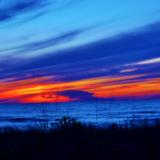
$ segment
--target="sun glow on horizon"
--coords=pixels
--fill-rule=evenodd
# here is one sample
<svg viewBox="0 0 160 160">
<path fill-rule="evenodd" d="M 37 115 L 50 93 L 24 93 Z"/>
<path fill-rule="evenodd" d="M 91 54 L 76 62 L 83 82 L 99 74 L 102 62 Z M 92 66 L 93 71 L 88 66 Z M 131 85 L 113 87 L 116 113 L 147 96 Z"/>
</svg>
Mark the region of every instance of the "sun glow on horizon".
<svg viewBox="0 0 160 160">
<path fill-rule="evenodd" d="M 50 77 L 46 77 L 32 78 L 23 80 L 19 80 L 12 82 L 0 82 L 0 99 L 1 103 L 9 103 L 13 101 L 19 103 L 45 103 L 64 102 L 68 102 L 80 100 L 88 100 L 82 98 L 78 96 L 73 98 L 71 95 L 64 95 L 63 92 L 70 91 L 79 91 L 90 94 L 92 99 L 100 98 L 101 99 L 116 98 L 114 99 L 136 97 L 138 98 L 143 97 L 156 96 L 160 96 L 160 78 L 151 78 L 138 82 L 133 81 L 138 78 L 143 78 L 144 75 L 140 75 L 138 76 L 128 76 L 114 77 L 110 77 L 104 76 L 106 77 L 92 78 L 79 80 L 75 81 L 65 82 L 56 82 Z"/>
</svg>

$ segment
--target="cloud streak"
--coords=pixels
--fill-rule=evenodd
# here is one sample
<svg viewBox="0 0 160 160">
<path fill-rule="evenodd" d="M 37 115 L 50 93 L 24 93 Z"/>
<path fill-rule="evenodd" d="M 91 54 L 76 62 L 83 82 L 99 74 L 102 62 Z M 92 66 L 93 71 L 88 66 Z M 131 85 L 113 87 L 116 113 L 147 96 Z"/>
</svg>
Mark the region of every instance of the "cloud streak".
<svg viewBox="0 0 160 160">
<path fill-rule="evenodd" d="M 160 48 L 160 23 L 152 18 L 147 17 L 142 24 L 138 16 L 134 17 L 128 11 L 128 17 L 124 18 L 123 12 L 120 7 L 116 10 L 121 15 L 114 15 L 110 10 L 106 15 L 106 1 L 102 0 L 102 5 L 96 0 L 94 4 L 89 1 L 79 1 L 76 3 L 70 0 L 64 2 L 60 0 L 55 1 L 49 0 L 31 0 L 27 1 L 15 0 L 13 2 L 4 0 L 5 4 L 0 4 L 0 24 L 10 23 L 10 27 L 0 28 L 0 33 L 2 33 L 0 48 L 0 102 L 3 103 L 27 103 L 62 102 L 111 99 L 132 98 L 159 97 L 160 93 L 159 88 L 160 66 L 159 54 Z M 29 17 L 33 17 L 41 12 L 45 13 L 36 18 L 18 26 L 16 22 L 24 21 Z M 128 19 L 136 18 L 137 21 L 131 23 Z M 148 5 L 149 9 L 155 10 L 155 6 Z M 115 20 L 112 24 L 108 22 L 111 18 Z M 58 10 L 54 13 L 55 9 L 63 7 L 63 10 Z M 83 7 L 89 5 L 87 12 Z M 142 13 L 146 14 L 146 10 L 141 9 Z M 107 3 L 111 5 L 117 6 L 111 2 Z M 126 5 L 131 4 L 129 1 Z M 73 3 L 75 6 L 69 5 Z"/>
<path fill-rule="evenodd" d="M 12 99 L 18 103 L 36 103 L 49 102 L 47 103 L 54 102 L 63 102 L 78 101 L 76 100 L 83 101 L 93 100 L 102 99 L 100 100 L 109 99 L 119 99 L 126 98 L 131 97 L 129 98 L 138 97 L 136 98 L 155 97 L 160 96 L 160 79 L 158 78 L 147 79 L 139 82 L 133 81 L 136 78 L 140 78 L 145 75 L 140 75 L 138 76 L 131 76 L 109 77 L 93 78 L 75 81 L 65 82 L 60 82 L 54 81 L 54 77 L 44 77 L 34 78 L 23 80 L 18 80 L 14 82 L 0 82 L 1 89 L 0 98 L 1 103 L 8 101 L 12 102 L 11 101 Z"/>
<path fill-rule="evenodd" d="M 0 20 L 1 22 L 9 20 L 14 18 L 19 15 L 23 14 L 23 13 L 35 10 L 37 10 L 45 6 L 47 1 L 46 2 L 43 0 L 17 0 L 19 1 L 14 0 L 13 3 L 11 3 L 8 1 L 2 1 L 4 0 L 1 1 L 0 10 Z"/>
</svg>

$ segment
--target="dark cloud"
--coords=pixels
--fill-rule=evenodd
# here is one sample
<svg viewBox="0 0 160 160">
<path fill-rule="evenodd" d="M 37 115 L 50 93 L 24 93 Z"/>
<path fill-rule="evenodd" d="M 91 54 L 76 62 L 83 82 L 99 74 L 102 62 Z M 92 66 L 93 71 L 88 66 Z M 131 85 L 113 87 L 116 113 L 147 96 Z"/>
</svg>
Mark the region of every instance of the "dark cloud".
<svg viewBox="0 0 160 160">
<path fill-rule="evenodd" d="M 5 7 L 0 5 L 0 21 L 4 21 L 14 18 L 14 17 L 23 13 L 26 12 L 39 9 L 45 6 L 47 1 L 46 2 L 43 0 L 17 0 L 19 1 L 14 1 L 14 3 L 6 3 Z"/>
<path fill-rule="evenodd" d="M 4 21 L 10 19 L 11 17 L 11 16 L 8 12 L 7 14 L 5 13 L 4 12 L 4 11 L 0 10 L 0 21 Z"/>
<path fill-rule="evenodd" d="M 92 95 L 93 94 L 88 92 L 77 90 L 66 90 L 68 91 L 64 91 L 57 93 L 60 95 L 70 97 L 72 99 L 83 101 L 88 100 L 94 100 L 98 98 L 96 98 Z"/>
<path fill-rule="evenodd" d="M 31 15 L 31 16 L 27 21 L 29 20 L 30 21 L 46 13 L 46 11 L 51 12 L 55 11 L 57 9 L 61 9 L 65 7 L 69 6 L 76 3 L 72 0 L 67 0 L 63 1 L 59 0 L 15 0 L 9 1 L 5 0 L 1 0 L 0 3 L 0 22 L 4 22 L 12 19 L 19 15 L 24 15 L 22 14 L 32 12 L 36 14 Z M 52 9 L 47 8 L 47 7 L 51 7 L 52 5 Z M 22 22 L 24 21 L 26 20 L 22 20 Z"/>
<path fill-rule="evenodd" d="M 122 66 L 129 63 L 133 63 L 138 61 L 142 61 L 147 59 L 159 57 L 160 45 L 160 23 L 157 23 L 141 28 L 138 30 L 130 33 L 117 36 L 110 39 L 106 39 L 93 43 L 87 45 L 61 51 L 54 53 L 55 54 L 49 53 L 35 58 L 27 59 L 8 59 L 0 63 L 1 68 L 5 68 L 1 72 L 1 76 L 3 76 L 7 73 L 8 74 L 16 74 L 19 72 L 26 73 L 30 72 L 34 74 L 35 72 L 39 73 L 50 74 L 56 75 L 60 77 L 64 80 L 73 80 L 85 78 L 95 77 L 109 75 L 120 75 L 119 70 L 122 69 L 127 69 Z M 36 42 L 32 44 L 24 45 L 29 50 L 39 49 L 42 47 L 47 47 L 52 44 L 65 43 L 63 42 L 75 38 L 84 30 L 80 31 L 75 31 L 68 33 L 56 38 L 52 38 L 44 41 Z M 159 64 L 155 65 L 151 65 L 148 67 L 142 67 L 137 66 L 139 69 L 132 73 L 124 73 L 127 74 L 134 74 L 148 73 L 146 74 L 154 73 L 158 75 L 159 69 Z"/>
<path fill-rule="evenodd" d="M 102 61 L 107 62 L 102 64 L 115 65 L 117 64 L 117 65 L 129 62 L 138 61 L 146 59 L 153 58 L 157 57 L 159 55 L 160 45 L 160 24 L 158 23 L 156 24 L 152 25 L 141 29 L 139 31 L 121 35 L 111 39 L 105 39 L 101 41 L 84 46 L 82 46 L 75 48 L 70 49 L 63 51 L 57 52 L 57 54 L 52 55 L 52 53 L 42 56 L 37 59 L 33 60 L 35 65 L 35 67 L 39 67 L 43 65 L 44 63 L 44 66 L 48 66 L 56 64 L 69 64 L 74 62 L 79 63 L 95 63 L 92 65 L 96 65 Z M 117 62 L 118 59 L 118 63 Z"/>
<path fill-rule="evenodd" d="M 72 40 L 77 36 L 84 31 L 82 28 L 81 30 L 77 30 L 66 33 L 63 34 L 57 37 L 53 37 L 49 39 L 45 40 L 43 40 L 35 42 L 21 46 L 21 48 L 19 52 L 25 52 L 29 51 L 30 52 L 35 51 L 46 48 L 55 46 L 63 43 L 67 41 L 68 42 Z"/>
<path fill-rule="evenodd" d="M 86 32 L 92 28 L 93 27 L 87 27 L 89 28 L 85 27 L 87 28 L 82 28 L 75 30 L 70 31 L 63 33 L 62 33 L 58 36 L 52 36 L 49 38 L 29 43 L 22 45 L 9 48 L 1 50 L 0 51 L 2 53 L 10 52 L 13 55 L 15 55 L 23 53 L 23 55 L 28 54 L 26 53 L 31 53 L 35 51 L 39 51 L 39 50 L 51 47 L 56 46 L 63 44 L 65 44 L 73 40 L 78 36 L 83 33 Z"/>
</svg>

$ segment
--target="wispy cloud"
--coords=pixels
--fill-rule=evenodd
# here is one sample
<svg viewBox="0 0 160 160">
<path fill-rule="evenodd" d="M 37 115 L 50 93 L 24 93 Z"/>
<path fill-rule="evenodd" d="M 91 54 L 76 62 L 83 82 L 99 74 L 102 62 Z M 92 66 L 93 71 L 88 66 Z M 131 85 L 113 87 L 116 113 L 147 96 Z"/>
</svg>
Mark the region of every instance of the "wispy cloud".
<svg viewBox="0 0 160 160">
<path fill-rule="evenodd" d="M 158 57 L 159 58 L 155 58 L 142 61 L 135 63 L 133 64 L 136 65 L 144 65 L 149 64 L 160 63 L 160 58 Z"/>
<path fill-rule="evenodd" d="M 2 103 L 8 101 L 14 100 L 20 103 L 31 103 L 54 102 L 66 102 L 78 100 L 82 101 L 86 100 L 107 99 L 113 98 L 115 99 L 133 97 L 142 98 L 152 96 L 150 97 L 156 96 L 160 96 L 160 78 L 147 79 L 142 81 L 132 81 L 136 78 L 141 78 L 146 75 L 142 75 L 134 76 L 129 76 L 109 77 L 93 78 L 67 82 L 56 82 L 53 77 L 47 77 L 31 78 L 24 80 L 17 80 L 13 82 L 0 82 L 0 102 Z"/>
<path fill-rule="evenodd" d="M 8 0 L 0 4 L 0 23 L 5 24 L 10 23 L 10 27 L 0 28 L 0 33 L 2 33 L 0 48 L 0 82 L 1 90 L 0 97 L 1 102 L 9 102 L 13 101 L 22 102 L 55 102 L 55 97 L 59 97 L 59 101 L 64 102 L 78 100 L 94 100 L 97 98 L 115 98 L 137 96 L 147 96 L 151 94 L 155 96 L 160 94 L 158 86 L 160 74 L 160 60 L 159 56 L 160 46 L 160 25 L 159 20 L 146 18 L 143 23 L 139 16 L 133 16 L 128 9 L 127 13 L 128 17 L 124 16 L 121 7 L 117 6 L 118 15 L 109 11 L 106 14 L 106 7 L 110 5 L 116 7 L 116 4 L 104 0 L 100 3 L 96 0 L 93 3 L 91 0 L 85 1 L 79 1 L 79 4 L 72 0 L 63 1 L 59 0 L 28 0 L 30 1 L 14 0 L 12 2 Z M 151 8 L 149 4 L 144 11 L 142 7 L 140 11 L 146 15 L 146 10 Z M 29 22 L 20 25 L 15 22 L 25 21 L 29 18 Z M 138 20 L 130 22 L 131 18 L 135 18 Z M 30 18 L 37 16 L 32 22 Z M 58 11 L 61 7 L 66 9 Z M 77 5 L 70 7 L 72 3 Z M 84 6 L 89 8 L 85 11 Z M 99 23 L 103 21 L 103 26 Z M 126 5 L 131 4 L 129 1 Z M 136 6 L 131 9 L 135 10 Z M 58 12 L 54 12 L 56 8 Z M 114 21 L 110 22 L 111 18 Z M 130 88 L 128 91 L 126 88 Z"/>
<path fill-rule="evenodd" d="M 128 69 L 124 69 L 120 70 L 120 73 L 124 73 L 133 72 L 137 70 L 137 68 L 130 68 Z"/>
<path fill-rule="evenodd" d="M 75 74 L 81 74 L 85 72 L 89 75 L 96 76 L 96 74 L 93 70 L 97 71 L 97 74 L 118 74 L 120 70 L 116 67 L 139 62 L 148 59 L 153 59 L 157 61 L 157 56 L 159 53 L 159 46 L 160 40 L 157 36 L 160 32 L 158 26 L 157 31 L 153 25 L 149 25 L 140 30 L 116 37 L 99 41 L 86 45 L 72 48 L 55 52 L 49 52 L 37 57 L 23 58 L 18 58 L 17 54 L 11 56 L 1 56 L 1 60 L 0 65 L 5 67 L 1 74 L 5 73 L 10 74 L 8 73 L 26 72 L 32 70 L 38 70 L 45 71 L 46 73 L 51 71 L 56 74 L 66 74 L 72 71 Z M 82 29 L 83 30 L 72 31 L 62 35 L 48 39 L 27 44 L 21 48 L 27 50 L 32 53 L 33 50 L 40 50 L 48 47 L 54 45 L 62 44 L 68 41 L 73 40 L 83 32 L 86 30 Z M 18 53 L 23 55 L 23 51 Z M 157 22 L 154 26 L 158 25 Z M 123 69 L 129 69 L 128 67 Z M 10 61 L 10 63 L 6 62 Z"/>
<path fill-rule="evenodd" d="M 25 12 L 27 12 L 40 9 L 46 5 L 47 3 L 47 1 L 41 0 L 26 0 L 28 1 L 24 0 L 25 1 L 19 0 L 13 0 L 12 4 L 10 1 L 8 1 L 2 0 L 0 4 L 0 21 L 6 21 L 11 19 Z"/>
</svg>

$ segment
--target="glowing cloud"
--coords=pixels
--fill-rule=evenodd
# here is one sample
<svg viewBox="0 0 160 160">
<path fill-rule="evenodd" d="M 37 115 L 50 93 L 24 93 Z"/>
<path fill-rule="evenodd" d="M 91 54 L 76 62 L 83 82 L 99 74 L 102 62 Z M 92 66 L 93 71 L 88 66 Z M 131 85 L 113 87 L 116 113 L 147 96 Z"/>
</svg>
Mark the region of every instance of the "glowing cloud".
<svg viewBox="0 0 160 160">
<path fill-rule="evenodd" d="M 156 63 L 160 63 L 160 57 L 156 58 L 155 58 L 142 61 L 135 63 L 135 64 L 139 65 L 152 64 Z"/>
<path fill-rule="evenodd" d="M 153 96 L 160 96 L 160 78 L 146 79 L 142 82 L 134 82 L 135 79 L 144 77 L 144 75 L 140 75 L 138 76 L 133 76 L 111 77 L 107 77 L 93 78 L 75 81 L 67 82 L 53 82 L 51 77 L 43 77 L 24 80 L 20 80 L 13 82 L 1 82 L 0 84 L 1 88 L 0 99 L 1 102 L 11 102 L 13 101 L 19 103 L 42 103 L 49 102 L 47 103 L 60 102 L 68 102 L 78 100 L 89 100 L 91 97 L 93 100 L 98 98 L 102 99 L 106 98 L 121 98 L 136 97 L 138 98 L 148 96 L 146 97 Z M 71 94 L 79 93 L 76 97 Z M 87 92 L 86 96 L 82 96 L 82 92 L 85 95 Z"/>
<path fill-rule="evenodd" d="M 75 0 L 1 0 L 0 3 L 0 94 L 0 103 L 45 103 L 78 101 L 89 100 L 117 98 L 129 98 L 133 97 L 140 98 L 151 98 L 159 97 L 160 63 L 159 50 L 160 52 L 160 12 L 158 12 L 160 4 L 159 0 L 148 1 L 144 0 L 138 1 L 122 0 L 120 3 L 115 0 Z"/>
</svg>

